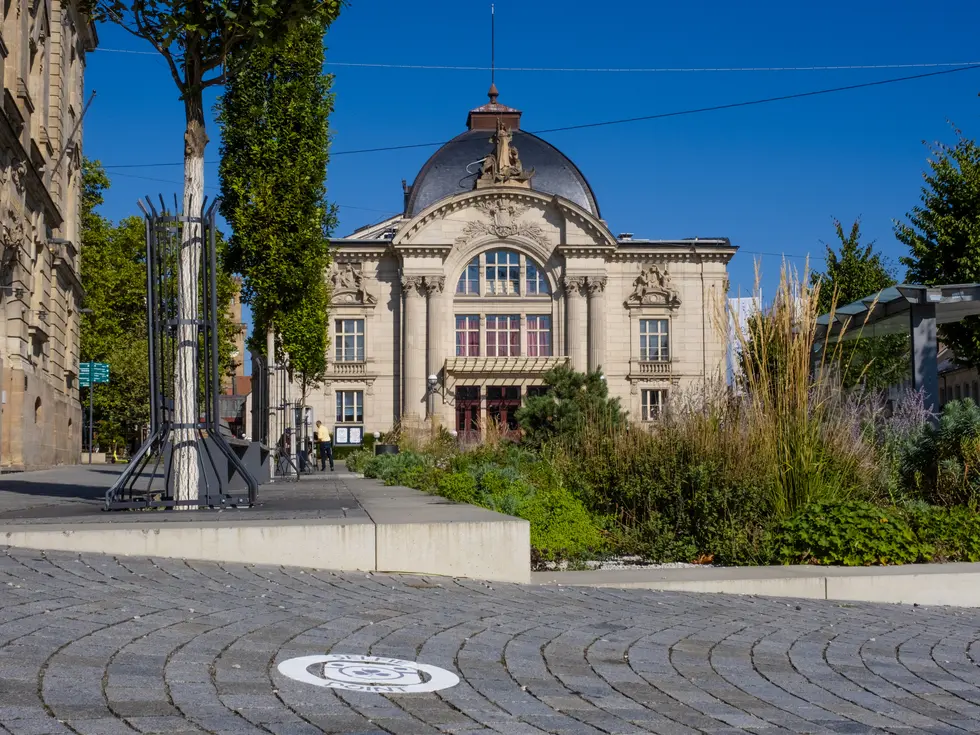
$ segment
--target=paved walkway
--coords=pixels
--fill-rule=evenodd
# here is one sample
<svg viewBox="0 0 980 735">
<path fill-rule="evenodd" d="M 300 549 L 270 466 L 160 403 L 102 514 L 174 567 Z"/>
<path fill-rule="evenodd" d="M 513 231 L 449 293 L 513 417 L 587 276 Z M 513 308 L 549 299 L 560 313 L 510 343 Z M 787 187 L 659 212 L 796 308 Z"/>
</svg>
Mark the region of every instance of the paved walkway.
<svg viewBox="0 0 980 735">
<path fill-rule="evenodd" d="M 448 579 L 319 572 L 311 570 L 0 549 L 0 733 L 250 733 L 299 734 L 570 733 L 980 733 L 980 613 L 968 610 L 784 600 L 674 592 L 497 585 Z M 286 659 L 328 653 L 390 657 L 440 667 L 458 676 L 460 683 L 437 692 L 404 694 L 363 693 L 312 685 L 283 676 L 276 667 Z M 383 676 L 385 669 L 364 665 L 350 676 Z"/>
</svg>

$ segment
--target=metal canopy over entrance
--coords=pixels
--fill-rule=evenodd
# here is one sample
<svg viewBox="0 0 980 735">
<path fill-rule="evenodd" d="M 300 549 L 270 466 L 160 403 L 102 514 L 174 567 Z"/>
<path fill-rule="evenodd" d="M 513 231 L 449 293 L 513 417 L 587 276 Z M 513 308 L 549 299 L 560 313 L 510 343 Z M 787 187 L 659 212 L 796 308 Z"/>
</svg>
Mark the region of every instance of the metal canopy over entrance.
<svg viewBox="0 0 980 735">
<path fill-rule="evenodd" d="M 939 407 L 938 395 L 937 326 L 958 322 L 966 317 L 980 314 L 980 283 L 928 286 L 909 284 L 899 284 L 837 308 L 832 318 L 830 314 L 819 317 L 816 335 L 818 345 L 828 342 L 906 333 L 912 338 L 911 361 L 913 388 L 923 391 L 925 407 L 934 413 Z"/>
</svg>

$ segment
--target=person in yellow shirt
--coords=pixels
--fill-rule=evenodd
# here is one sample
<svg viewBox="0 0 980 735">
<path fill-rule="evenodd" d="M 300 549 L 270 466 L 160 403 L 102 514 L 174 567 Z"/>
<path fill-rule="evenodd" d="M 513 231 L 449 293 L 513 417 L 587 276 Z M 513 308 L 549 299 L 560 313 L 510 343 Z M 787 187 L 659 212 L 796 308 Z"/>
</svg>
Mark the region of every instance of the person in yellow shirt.
<svg viewBox="0 0 980 735">
<path fill-rule="evenodd" d="M 325 471 L 327 463 L 329 460 L 330 470 L 334 472 L 334 461 L 332 451 L 332 435 L 327 426 L 322 424 L 319 420 L 316 423 L 316 440 L 318 444 L 321 468 L 321 471 Z"/>
</svg>

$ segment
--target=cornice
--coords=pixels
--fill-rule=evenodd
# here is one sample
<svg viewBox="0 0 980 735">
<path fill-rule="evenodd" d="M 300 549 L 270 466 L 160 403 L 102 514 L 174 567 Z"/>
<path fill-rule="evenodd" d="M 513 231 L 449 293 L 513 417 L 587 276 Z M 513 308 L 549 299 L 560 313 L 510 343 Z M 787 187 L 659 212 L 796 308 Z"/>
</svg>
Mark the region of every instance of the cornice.
<svg viewBox="0 0 980 735">
<path fill-rule="evenodd" d="M 607 258 L 616 251 L 615 245 L 606 245 L 566 244 L 562 244 L 557 247 L 558 252 L 567 257 L 598 257 Z"/>
<path fill-rule="evenodd" d="M 736 253 L 735 249 L 728 251 L 707 251 L 699 250 L 693 253 L 690 249 L 686 250 L 678 250 L 671 251 L 628 251 L 616 250 L 609 255 L 610 260 L 618 262 L 647 262 L 651 263 L 662 262 L 713 262 L 728 263 Z"/>
<path fill-rule="evenodd" d="M 454 246 L 446 244 L 427 244 L 403 243 L 403 244 L 393 244 L 393 250 L 404 256 L 425 257 L 437 257 L 443 260 L 452 250 Z"/>
<path fill-rule="evenodd" d="M 344 263 L 358 262 L 365 260 L 379 260 L 390 252 L 390 242 L 386 241 L 357 243 L 359 242 L 331 241 L 333 262 Z"/>
</svg>

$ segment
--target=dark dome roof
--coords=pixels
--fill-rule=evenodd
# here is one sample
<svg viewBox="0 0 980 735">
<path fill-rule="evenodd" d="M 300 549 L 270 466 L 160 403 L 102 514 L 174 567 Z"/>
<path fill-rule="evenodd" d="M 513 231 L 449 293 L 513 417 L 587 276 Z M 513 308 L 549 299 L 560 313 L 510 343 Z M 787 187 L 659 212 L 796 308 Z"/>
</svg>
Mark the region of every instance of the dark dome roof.
<svg viewBox="0 0 980 735">
<path fill-rule="evenodd" d="M 470 166 L 471 173 L 467 172 L 466 165 L 478 163 L 493 151 L 492 130 L 468 130 L 447 143 L 434 153 L 423 167 L 412 186 L 405 213 L 411 217 L 442 199 L 474 189 L 474 183 L 480 169 L 479 165 Z M 560 196 L 577 204 L 596 216 L 600 216 L 598 204 L 588 182 L 576 166 L 552 145 L 532 134 L 521 130 L 513 130 L 513 144 L 517 147 L 524 170 L 534 169 L 530 187 L 536 191 Z"/>
</svg>

